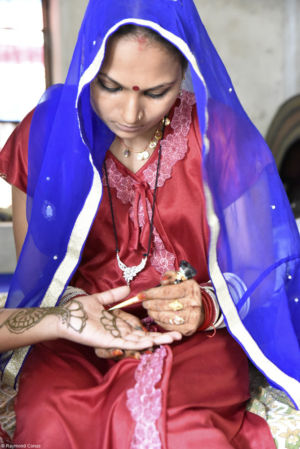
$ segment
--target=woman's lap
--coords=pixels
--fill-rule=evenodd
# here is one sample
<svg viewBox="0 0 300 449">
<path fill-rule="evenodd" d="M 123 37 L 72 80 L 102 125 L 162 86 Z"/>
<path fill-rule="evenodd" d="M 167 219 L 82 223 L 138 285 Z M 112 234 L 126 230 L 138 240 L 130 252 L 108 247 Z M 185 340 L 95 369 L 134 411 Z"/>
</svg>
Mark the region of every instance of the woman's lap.
<svg viewBox="0 0 300 449">
<path fill-rule="evenodd" d="M 93 446 L 102 449 L 129 449 L 133 435 L 135 424 L 126 405 L 127 391 L 135 385 L 134 374 L 139 362 L 134 359 L 127 359 L 118 363 L 98 359 L 90 349 L 63 340 L 36 345 L 25 364 L 20 381 L 20 388 L 16 403 L 17 427 L 14 442 L 20 444 L 39 444 L 41 448 L 74 449 Z M 218 331 L 216 337 L 210 338 L 204 334 L 198 334 L 180 344 L 175 345 L 172 352 L 168 351 L 162 379 L 156 388 L 161 388 L 163 393 L 163 404 L 161 416 L 157 423 L 163 448 L 178 449 L 185 447 L 198 449 L 200 440 L 206 448 L 263 449 L 273 447 L 244 442 L 249 434 L 252 440 L 258 439 L 257 430 L 270 444 L 268 428 L 260 417 L 249 417 L 244 410 L 248 395 L 247 360 L 239 347 L 225 331 Z"/>
<path fill-rule="evenodd" d="M 116 431 L 124 429 L 128 433 L 130 424 L 134 425 L 126 412 L 126 390 L 124 386 L 129 385 L 134 361 L 125 365 L 117 364 L 110 370 L 110 374 L 105 376 L 109 362 L 97 358 L 90 349 L 64 341 L 58 341 L 37 345 L 34 349 L 27 360 L 22 373 L 18 397 L 15 408 L 16 409 L 17 423 L 14 442 L 19 444 L 30 443 L 41 445 L 41 449 L 53 448 L 62 449 L 89 447 L 88 443 L 100 448 L 103 441 L 107 437 L 109 444 L 112 437 L 111 430 L 117 425 Z M 128 446 L 120 444 L 120 449 L 127 448 Z M 104 422 L 109 420 L 110 430 Z M 132 386 L 135 380 L 131 380 Z"/>
<path fill-rule="evenodd" d="M 169 393 L 167 424 L 168 449 L 187 447 L 191 449 L 199 449 L 199 440 L 205 449 L 225 449 L 229 448 L 242 449 L 270 449 L 275 447 L 270 431 L 264 420 L 254 415 L 245 412 L 245 406 L 249 396 L 248 365 L 247 359 L 240 347 L 225 330 L 221 330 L 212 338 L 202 332 L 199 343 L 195 345 L 192 338 L 186 342 L 184 352 L 179 346 L 174 348 L 173 373 Z M 177 442 L 185 442 L 183 446 Z"/>
</svg>

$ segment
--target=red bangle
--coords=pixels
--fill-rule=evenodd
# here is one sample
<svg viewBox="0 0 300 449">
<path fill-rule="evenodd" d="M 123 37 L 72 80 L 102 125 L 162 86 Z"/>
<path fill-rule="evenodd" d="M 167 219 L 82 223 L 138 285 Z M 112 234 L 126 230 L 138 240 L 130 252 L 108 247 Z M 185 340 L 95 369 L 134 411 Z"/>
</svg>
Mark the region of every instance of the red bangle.
<svg viewBox="0 0 300 449">
<path fill-rule="evenodd" d="M 216 313 L 214 304 L 208 292 L 207 292 L 203 289 L 201 289 L 201 298 L 203 307 L 204 315 L 204 320 L 200 327 L 199 326 L 198 331 L 201 331 L 206 329 L 213 325 L 214 322 L 216 317 Z"/>
</svg>

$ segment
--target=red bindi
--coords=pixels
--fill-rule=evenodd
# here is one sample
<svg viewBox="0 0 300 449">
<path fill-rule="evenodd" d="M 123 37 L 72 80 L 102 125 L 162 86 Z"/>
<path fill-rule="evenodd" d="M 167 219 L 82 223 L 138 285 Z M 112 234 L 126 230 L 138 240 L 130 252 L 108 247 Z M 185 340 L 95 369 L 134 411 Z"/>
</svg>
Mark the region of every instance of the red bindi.
<svg viewBox="0 0 300 449">
<path fill-rule="evenodd" d="M 134 91 L 138 91 L 141 89 L 137 86 L 133 86 L 132 88 Z"/>
<path fill-rule="evenodd" d="M 137 36 L 137 41 L 139 45 L 139 51 L 144 50 L 145 46 L 146 45 L 148 40 L 146 36 L 140 35 L 141 36 Z"/>
</svg>

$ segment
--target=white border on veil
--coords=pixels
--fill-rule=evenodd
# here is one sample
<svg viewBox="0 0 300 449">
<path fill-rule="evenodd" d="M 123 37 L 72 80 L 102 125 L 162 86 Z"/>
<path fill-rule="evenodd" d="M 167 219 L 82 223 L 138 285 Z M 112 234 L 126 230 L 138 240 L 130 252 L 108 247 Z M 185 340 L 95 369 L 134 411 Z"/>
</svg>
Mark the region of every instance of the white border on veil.
<svg viewBox="0 0 300 449">
<path fill-rule="evenodd" d="M 204 190 L 206 201 L 207 218 L 211 235 L 209 251 L 209 271 L 221 307 L 231 333 L 240 343 L 254 363 L 276 384 L 281 386 L 288 394 L 300 409 L 300 386 L 298 381 L 282 371 L 266 357 L 246 328 L 237 312 L 234 302 L 231 297 L 225 280 L 217 261 L 217 244 L 220 228 L 220 224 L 214 209 L 211 191 L 205 183 Z M 57 270 L 42 302 L 42 306 L 52 305 L 54 297 L 58 292 L 62 293 L 67 272 L 71 273 L 78 260 L 82 246 L 88 232 L 102 193 L 102 187 L 99 174 L 90 157 L 90 161 L 94 171 L 93 183 L 84 205 L 76 221 L 71 235 L 67 253 Z M 179 48 L 186 57 L 207 91 L 206 85 L 195 58 L 186 43 L 180 38 L 152 21 L 130 18 L 118 22 L 108 31 L 93 61 L 80 78 L 76 100 L 76 109 L 78 105 L 78 101 L 83 88 L 93 80 L 99 71 L 105 52 L 105 47 L 107 40 L 120 26 L 130 23 L 134 23 L 141 26 L 146 26 L 156 31 Z M 203 139 L 205 146 L 205 151 L 209 152 L 209 141 L 205 133 Z M 206 130 L 208 122 L 208 112 L 206 107 L 205 115 L 206 119 Z M 15 363 L 12 359 L 6 368 Z"/>
<path fill-rule="evenodd" d="M 215 288 L 219 303 L 221 307 L 231 333 L 240 343 L 254 363 L 257 366 L 261 369 L 263 373 L 276 384 L 281 386 L 300 409 L 300 385 L 298 381 L 285 373 L 266 357 L 246 328 L 237 312 L 235 304 L 231 297 L 226 282 L 218 264 L 217 257 L 217 244 L 220 228 L 220 224 L 214 209 L 212 198 L 212 194 L 207 184 L 204 184 L 204 191 L 206 200 L 207 218 L 211 234 L 211 238 L 209 250 L 209 270 L 213 284 Z M 118 22 L 108 30 L 100 48 L 91 64 L 82 75 L 79 85 L 76 103 L 84 86 L 91 82 L 97 74 L 99 70 L 104 56 L 106 43 L 110 35 L 121 26 L 129 23 L 148 27 L 156 31 L 166 39 L 178 47 L 188 60 L 196 74 L 203 84 L 207 93 L 206 84 L 197 64 L 196 59 L 186 43 L 180 38 L 154 22 L 146 20 L 133 18 L 129 18 Z M 206 152 L 209 152 L 209 140 L 205 134 L 203 137 Z M 208 123 L 208 112 L 206 107 L 205 115 L 206 119 L 206 130 Z"/>
</svg>

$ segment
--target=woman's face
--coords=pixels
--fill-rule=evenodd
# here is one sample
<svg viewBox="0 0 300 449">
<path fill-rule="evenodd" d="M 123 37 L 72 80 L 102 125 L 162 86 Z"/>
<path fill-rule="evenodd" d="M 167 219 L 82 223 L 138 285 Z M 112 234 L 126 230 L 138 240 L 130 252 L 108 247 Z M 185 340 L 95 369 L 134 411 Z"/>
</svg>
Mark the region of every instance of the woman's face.
<svg viewBox="0 0 300 449">
<path fill-rule="evenodd" d="M 161 119 L 167 114 L 178 96 L 183 76 L 181 64 L 177 57 L 159 43 L 142 36 L 127 36 L 114 39 L 110 42 L 104 61 L 96 78 L 91 84 L 91 101 L 93 109 L 97 114 L 117 136 L 123 139 L 132 139 L 148 135 L 151 130 L 156 129 Z"/>
</svg>

